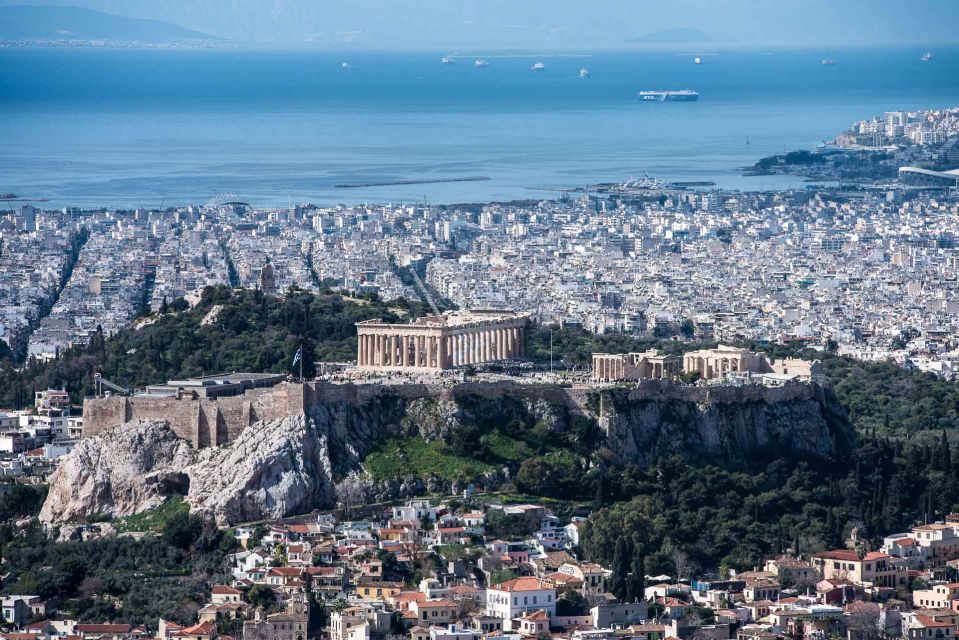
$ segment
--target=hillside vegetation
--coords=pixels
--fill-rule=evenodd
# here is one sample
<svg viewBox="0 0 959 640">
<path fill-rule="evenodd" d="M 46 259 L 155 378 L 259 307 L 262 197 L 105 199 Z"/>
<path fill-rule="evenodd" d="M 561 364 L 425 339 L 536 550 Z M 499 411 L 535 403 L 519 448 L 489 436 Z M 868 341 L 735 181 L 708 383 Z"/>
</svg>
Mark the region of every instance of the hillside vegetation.
<svg viewBox="0 0 959 640">
<path fill-rule="evenodd" d="M 269 372 L 292 372 L 293 355 L 302 344 L 305 376 L 314 375 L 314 361 L 339 361 L 356 359 L 356 322 L 374 318 L 398 323 L 426 312 L 422 305 L 401 300 L 386 304 L 376 300 L 350 300 L 338 295 L 324 295 L 295 291 L 281 299 L 251 290 L 212 287 L 205 289 L 198 304 L 190 310 L 183 300 L 174 301 L 164 313 L 142 319 L 137 325 L 112 336 L 96 335 L 89 345 L 66 350 L 56 361 L 45 363 L 30 362 L 19 372 L 9 359 L 0 364 L 0 407 L 22 407 L 32 403 L 35 389 L 66 388 L 75 403 L 93 393 L 93 372 L 100 371 L 109 380 L 127 387 L 138 387 L 184 377 L 236 371 Z"/>
</svg>

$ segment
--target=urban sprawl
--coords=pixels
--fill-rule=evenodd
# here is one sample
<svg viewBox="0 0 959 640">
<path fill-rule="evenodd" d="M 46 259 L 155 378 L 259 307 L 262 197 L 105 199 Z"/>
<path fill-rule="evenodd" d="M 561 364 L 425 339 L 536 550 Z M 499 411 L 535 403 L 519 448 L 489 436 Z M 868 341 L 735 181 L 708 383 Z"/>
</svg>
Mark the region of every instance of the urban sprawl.
<svg viewBox="0 0 959 640">
<path fill-rule="evenodd" d="M 727 344 L 778 343 L 833 350 L 863 360 L 889 360 L 951 379 L 959 373 L 959 175 L 947 168 L 959 162 L 959 109 L 914 113 L 897 112 L 857 123 L 824 154 L 879 153 L 896 175 L 863 183 L 769 192 L 695 191 L 635 180 L 550 201 L 452 206 L 408 204 L 255 208 L 230 195 L 203 204 L 156 210 L 48 210 L 25 204 L 0 217 L 0 336 L 18 360 L 54 361 L 65 349 L 116 333 L 183 298 L 192 305 L 208 285 L 228 285 L 282 296 L 292 289 L 336 292 L 355 298 L 422 300 L 437 312 L 406 324 L 360 321 L 356 363 L 337 363 L 350 381 L 407 374 L 450 380 L 445 371 L 524 357 L 523 333 L 528 324 L 582 328 L 593 333 L 721 343 L 678 356 L 659 353 L 593 354 L 592 367 L 576 384 L 598 386 L 677 377 L 698 385 L 822 383 L 819 361 L 775 358 Z M 845 547 L 804 554 L 794 547 L 749 571 L 692 571 L 677 557 L 672 575 L 636 575 L 627 589 L 621 568 L 587 562 L 578 545 L 585 517 L 557 517 L 548 503 L 518 504 L 466 488 L 453 496 L 397 501 L 387 505 L 346 505 L 338 511 L 229 528 L 242 550 L 229 555 L 231 579 L 212 586 L 210 600 L 187 626 L 159 618 L 157 629 L 59 616 L 55 603 L 34 595 L 3 595 L 0 637 L 10 640 L 126 640 L 132 638 L 203 640 L 226 637 L 224 620 L 245 640 L 303 640 L 314 637 L 316 602 L 326 604 L 323 634 L 331 640 L 363 640 L 393 636 L 424 640 L 509 640 L 556 637 L 584 640 L 747 640 L 904 637 L 913 640 L 949 640 L 959 634 L 959 514 L 886 536 L 877 550 L 867 550 L 853 528 Z M 83 422 L 62 390 L 36 390 L 33 409 L 0 411 L 0 471 L 6 479 L 41 483 L 83 436 Z M 77 535 L 95 537 L 111 531 L 109 523 L 90 523 Z M 173 382 L 154 396 L 182 394 L 191 381 Z M 829 175 L 807 167 L 797 171 L 817 180 Z M 199 380 L 196 387 L 210 393 L 212 380 Z M 261 604 L 268 591 L 272 614 Z"/>
</svg>

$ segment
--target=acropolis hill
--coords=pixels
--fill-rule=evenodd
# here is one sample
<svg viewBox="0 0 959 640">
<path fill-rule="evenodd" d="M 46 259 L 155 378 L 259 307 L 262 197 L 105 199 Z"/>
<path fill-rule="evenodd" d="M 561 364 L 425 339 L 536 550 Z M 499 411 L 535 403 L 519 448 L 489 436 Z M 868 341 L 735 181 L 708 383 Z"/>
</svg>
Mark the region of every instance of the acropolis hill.
<svg viewBox="0 0 959 640">
<path fill-rule="evenodd" d="M 847 451 L 853 439 L 852 429 L 828 390 L 814 383 L 791 382 L 774 388 L 758 385 L 685 385 L 664 380 L 644 380 L 632 386 L 587 384 L 573 387 L 508 380 L 418 382 L 381 377 L 365 382 L 282 382 L 231 396 L 199 397 L 194 392 L 176 397 L 119 396 L 89 399 L 85 402 L 86 436 L 58 473 L 42 516 L 49 522 L 67 521 L 86 513 L 126 515 L 157 505 L 167 495 L 182 494 L 195 510 L 210 511 L 221 524 L 284 516 L 334 506 L 338 483 L 349 477 L 366 477 L 362 462 L 387 439 L 395 436 L 450 441 L 459 429 L 481 430 L 507 425 L 512 429 L 544 429 L 560 436 L 573 428 L 576 420 L 593 420 L 603 432 L 603 447 L 612 463 L 648 466 L 661 457 L 674 455 L 702 463 L 744 464 L 789 450 L 810 458 L 830 459 Z M 384 480 L 369 491 L 379 499 L 390 499 L 427 491 L 452 491 L 452 479 L 402 477 Z M 503 470 L 460 479 L 491 490 L 510 480 Z"/>
</svg>

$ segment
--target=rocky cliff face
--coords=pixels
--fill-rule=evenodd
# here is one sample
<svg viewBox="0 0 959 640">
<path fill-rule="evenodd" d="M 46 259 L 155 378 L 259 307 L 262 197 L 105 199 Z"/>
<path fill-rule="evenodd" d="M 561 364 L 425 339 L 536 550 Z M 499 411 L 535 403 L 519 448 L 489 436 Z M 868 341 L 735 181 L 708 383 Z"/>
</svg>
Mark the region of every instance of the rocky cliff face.
<svg viewBox="0 0 959 640">
<path fill-rule="evenodd" d="M 241 522 L 282 517 L 334 504 L 334 490 L 325 434 L 320 432 L 312 420 L 301 414 L 278 421 L 255 423 L 230 445 L 195 451 L 189 443 L 177 437 L 166 422 L 135 422 L 126 424 L 84 441 L 66 458 L 51 479 L 51 488 L 40 514 L 41 521 L 51 523 L 81 520 L 93 515 L 121 517 L 153 508 L 172 495 L 183 495 L 193 511 L 213 515 L 220 526 Z"/>
<path fill-rule="evenodd" d="M 676 400 L 631 399 L 624 394 L 605 394 L 603 406 L 599 412 L 599 423 L 607 437 L 607 445 L 619 462 L 649 466 L 656 458 L 676 454 L 692 459 L 709 462 L 746 463 L 755 458 L 797 453 L 814 457 L 828 457 L 840 454 L 848 448 L 851 432 L 841 411 L 824 395 L 796 398 L 781 402 L 754 400 L 731 403 L 713 403 Z"/>
<path fill-rule="evenodd" d="M 43 522 L 65 522 L 83 519 L 98 514 L 114 517 L 129 515 L 157 506 L 171 495 L 183 495 L 189 484 L 188 476 L 184 473 L 193 461 L 193 448 L 173 433 L 165 423 L 149 422 L 132 422 L 94 438 L 82 440 L 64 460 L 51 477 L 49 493 L 39 516 Z"/>
<path fill-rule="evenodd" d="M 410 397 L 386 393 L 358 402 L 336 400 L 319 403 L 297 416 L 254 423 L 229 444 L 195 450 L 163 421 L 126 423 L 80 443 L 56 471 L 40 518 L 47 523 L 76 521 L 95 515 L 124 516 L 154 507 L 170 495 L 183 495 L 193 510 L 213 515 L 220 525 L 274 518 L 371 498 L 384 499 L 454 489 L 429 478 L 397 478 L 374 487 L 362 470 L 362 461 L 384 436 L 404 435 L 447 440 L 459 429 L 496 425 L 510 429 L 536 429 L 544 433 L 564 432 L 574 420 L 596 420 L 607 436 L 603 444 L 620 463 L 650 464 L 659 456 L 678 454 L 704 462 L 747 461 L 752 456 L 789 451 L 824 457 L 842 453 L 852 440 L 851 430 L 841 411 L 821 389 L 810 387 L 788 390 L 708 390 L 660 385 L 640 390 L 567 391 L 516 386 L 507 389 L 467 387 L 467 391 Z M 509 468 L 475 479 L 480 485 L 492 487 L 509 479 Z"/>
</svg>

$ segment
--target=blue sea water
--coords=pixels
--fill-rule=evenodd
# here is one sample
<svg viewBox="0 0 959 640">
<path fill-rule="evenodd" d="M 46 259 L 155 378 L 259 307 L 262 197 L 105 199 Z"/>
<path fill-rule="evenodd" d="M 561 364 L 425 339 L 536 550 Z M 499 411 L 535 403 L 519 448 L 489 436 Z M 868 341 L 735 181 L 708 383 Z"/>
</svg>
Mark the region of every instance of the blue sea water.
<svg viewBox="0 0 959 640">
<path fill-rule="evenodd" d="M 848 127 L 853 121 L 896 109 L 959 106 L 959 47 L 937 47 L 932 62 L 920 62 L 921 47 L 832 50 L 598 53 L 586 56 L 484 56 L 491 65 L 477 70 L 471 56 L 457 57 L 455 65 L 441 65 L 441 53 L 343 53 L 243 51 L 82 49 L 0 49 L 0 190 L 48 198 L 51 204 L 122 206 L 201 203 L 218 193 L 234 193 L 255 204 L 404 201 L 469 202 L 557 195 L 557 190 L 648 173 L 672 180 L 711 180 L 729 189 L 800 185 L 796 178 L 744 178 L 739 169 L 766 155 L 814 145 Z M 702 96 L 697 103 L 639 104 L 638 89 L 696 89 Z M 334 184 L 475 176 L 490 176 L 491 181 L 336 189 Z M 825 55 L 837 61 L 831 68 L 819 64 Z M 529 70 L 537 59 L 545 63 L 544 71 Z M 590 79 L 578 78 L 581 66 L 590 69 Z M 701 55 L 707 64 L 693 65 L 693 55 Z"/>
</svg>

